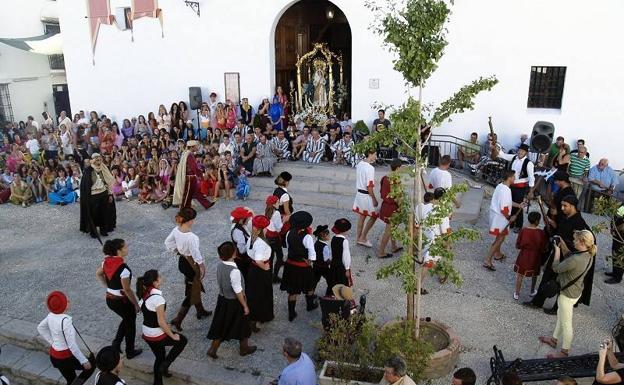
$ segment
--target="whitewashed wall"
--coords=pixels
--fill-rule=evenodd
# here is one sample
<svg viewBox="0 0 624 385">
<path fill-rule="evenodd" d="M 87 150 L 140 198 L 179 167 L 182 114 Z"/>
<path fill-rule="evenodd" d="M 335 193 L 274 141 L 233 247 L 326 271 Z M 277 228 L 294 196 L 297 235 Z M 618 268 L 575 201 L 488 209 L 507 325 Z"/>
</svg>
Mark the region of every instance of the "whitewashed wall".
<svg viewBox="0 0 624 385">
<path fill-rule="evenodd" d="M 521 132 L 529 133 L 534 121 L 550 120 L 556 125 L 556 135 L 562 135 L 571 141 L 580 137 L 585 138 L 592 154 L 608 156 L 616 167 L 624 167 L 624 159 L 618 155 L 624 110 L 624 102 L 619 91 L 624 88 L 624 75 L 621 70 L 624 54 L 619 48 L 624 29 L 620 20 L 624 12 L 624 3 L 618 0 L 602 0 L 590 6 L 579 0 L 520 1 L 504 0 L 456 0 L 449 26 L 449 45 L 438 70 L 424 91 L 425 102 L 439 103 L 462 85 L 481 75 L 496 74 L 501 82 L 492 92 L 477 99 L 476 110 L 457 117 L 438 131 L 466 138 L 472 130 L 487 133 L 487 116 L 492 115 L 502 142 L 512 146 Z M 206 100 L 208 92 L 215 91 L 223 98 L 224 89 L 223 72 L 240 72 L 241 96 L 248 96 L 255 106 L 262 96 L 271 94 L 274 86 L 274 30 L 280 16 L 295 0 L 237 0 L 235 8 L 229 0 L 200 0 L 202 14 L 199 19 L 181 0 L 160 0 L 164 15 L 164 39 L 157 19 L 144 18 L 136 21 L 133 43 L 129 31 L 120 31 L 114 26 L 101 26 L 94 65 L 91 61 L 91 47 L 84 0 L 59 0 L 65 57 L 72 109 L 96 109 L 117 118 L 155 111 L 159 104 L 188 99 L 188 86 L 201 86 Z M 335 0 L 335 4 L 344 12 L 350 23 L 353 39 L 352 102 L 354 119 L 372 120 L 376 112 L 370 108 L 373 103 L 400 104 L 406 97 L 401 77 L 392 68 L 391 58 L 380 45 L 379 39 L 367 29 L 372 17 L 361 1 Z M 526 109 L 531 65 L 550 66 L 568 66 L 562 110 Z M 369 79 L 379 79 L 380 89 L 369 89 Z M 112 7 L 128 5 L 130 0 L 111 0 Z"/>
<path fill-rule="evenodd" d="M 28 115 L 34 116 L 36 120 L 41 120 L 41 112 L 47 109 L 52 115 L 54 112 L 54 106 L 52 94 L 52 84 L 61 84 L 65 83 L 64 75 L 53 76 L 50 72 L 48 57 L 44 55 L 32 54 L 0 43 L 0 83 L 8 83 L 14 119 L 25 121 Z M 21 38 L 42 35 L 44 30 L 41 20 L 41 11 L 49 1 L 45 0 L 30 0 L 26 1 L 14 0 L 0 1 L 0 37 L 15 38 Z"/>
</svg>

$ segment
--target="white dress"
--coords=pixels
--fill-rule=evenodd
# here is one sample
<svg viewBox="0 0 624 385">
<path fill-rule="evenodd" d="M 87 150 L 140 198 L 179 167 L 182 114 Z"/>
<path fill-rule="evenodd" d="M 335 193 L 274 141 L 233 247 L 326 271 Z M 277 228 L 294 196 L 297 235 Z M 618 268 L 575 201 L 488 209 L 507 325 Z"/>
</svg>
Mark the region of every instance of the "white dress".
<svg viewBox="0 0 624 385">
<path fill-rule="evenodd" d="M 497 185 L 497 186 L 492 197 L 489 212 L 490 224 L 489 233 L 495 236 L 508 234 L 508 229 L 507 225 L 510 221 L 506 218 L 510 215 L 512 207 L 512 200 L 511 189 L 507 186 L 501 183 Z"/>
<path fill-rule="evenodd" d="M 365 161 L 360 161 L 356 167 L 356 194 L 352 210 L 358 214 L 375 218 L 378 216 L 377 207 L 374 207 L 372 197 L 367 193 L 361 193 L 360 191 L 367 191 L 368 187 L 374 187 L 375 183 L 375 171 L 373 166 L 369 163 Z"/>
</svg>

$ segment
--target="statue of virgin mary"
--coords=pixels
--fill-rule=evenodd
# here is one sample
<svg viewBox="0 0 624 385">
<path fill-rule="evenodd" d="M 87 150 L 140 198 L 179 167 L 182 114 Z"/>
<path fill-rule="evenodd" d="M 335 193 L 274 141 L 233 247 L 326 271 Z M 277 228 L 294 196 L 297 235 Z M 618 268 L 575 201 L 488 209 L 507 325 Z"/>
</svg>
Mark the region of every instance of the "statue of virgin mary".
<svg viewBox="0 0 624 385">
<path fill-rule="evenodd" d="M 325 76 L 326 64 L 324 61 L 318 59 L 314 61 L 314 66 L 315 70 L 313 78 L 314 92 L 314 104 L 319 107 L 323 108 L 327 107 L 328 103 L 328 98 L 326 86 L 326 80 Z"/>
</svg>

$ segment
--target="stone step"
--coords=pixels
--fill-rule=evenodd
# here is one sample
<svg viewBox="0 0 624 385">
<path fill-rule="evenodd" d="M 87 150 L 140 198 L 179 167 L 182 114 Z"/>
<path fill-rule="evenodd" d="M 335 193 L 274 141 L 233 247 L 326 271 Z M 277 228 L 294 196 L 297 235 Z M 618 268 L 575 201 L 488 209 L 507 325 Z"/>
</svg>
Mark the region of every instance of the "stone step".
<svg viewBox="0 0 624 385">
<path fill-rule="evenodd" d="M 65 381 L 58 370 L 51 365 L 49 357 L 47 353 L 41 351 L 28 349 L 11 344 L 7 343 L 1 345 L 2 353 L 0 356 L 0 371 L 10 380 L 12 385 L 50 385 L 65 384 Z M 152 381 L 143 381 L 134 377 L 124 368 L 120 376 L 125 380 L 127 384 L 140 385 L 149 385 Z M 93 377 L 86 383 L 93 383 Z"/>
<path fill-rule="evenodd" d="M 333 181 L 352 181 L 355 185 L 356 175 L 355 168 L 347 166 L 337 165 L 328 163 L 312 164 L 301 161 L 288 161 L 276 163 L 272 174 L 276 176 L 283 171 L 287 171 L 292 174 L 295 181 L 302 180 L 309 177 L 318 178 L 322 178 Z M 389 166 L 375 166 L 375 175 L 380 179 L 389 172 Z"/>
<path fill-rule="evenodd" d="M 353 206 L 354 198 L 354 194 L 347 195 L 304 191 L 298 191 L 293 189 L 293 197 L 295 201 L 295 207 L 303 204 L 311 206 L 323 207 L 341 210 L 351 211 Z M 455 209 L 451 222 L 475 224 L 479 217 L 484 193 L 484 189 L 471 188 L 459 197 L 461 205 L 459 209 Z M 258 185 L 252 185 L 249 198 L 253 200 L 265 200 L 267 196 L 273 193 L 273 187 L 265 187 Z"/>
<path fill-rule="evenodd" d="M 65 383 L 59 381 L 60 375 L 57 370 L 50 366 L 47 352 L 48 348 L 44 341 L 38 336 L 36 324 L 26 321 L 0 317 L 0 344 L 3 344 L 0 359 L 0 369 L 9 374 L 14 372 L 25 379 L 17 384 L 24 385 Z M 262 376 L 257 376 L 247 373 L 234 372 L 223 366 L 223 362 L 214 363 L 208 358 L 200 361 L 178 358 L 169 369 L 174 376 L 165 380 L 168 385 L 263 385 L 273 380 Z M 141 355 L 130 360 L 125 360 L 123 376 L 137 380 L 129 383 L 142 385 L 153 382 L 153 368 L 154 356 L 148 348 Z M 82 334 L 86 341 L 94 353 L 111 342 L 99 338 Z M 38 382 L 37 378 L 45 375 L 45 382 Z M 27 366 L 21 362 L 28 362 Z"/>
</svg>

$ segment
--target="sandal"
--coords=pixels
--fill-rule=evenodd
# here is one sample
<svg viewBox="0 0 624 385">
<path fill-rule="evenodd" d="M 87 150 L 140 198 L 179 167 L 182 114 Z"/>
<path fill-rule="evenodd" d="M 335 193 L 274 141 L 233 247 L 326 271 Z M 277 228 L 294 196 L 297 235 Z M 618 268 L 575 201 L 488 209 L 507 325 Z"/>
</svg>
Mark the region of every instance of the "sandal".
<svg viewBox="0 0 624 385">
<path fill-rule="evenodd" d="M 369 241 L 364 242 L 358 241 L 357 244 L 368 248 L 372 248 L 373 244 Z"/>
<path fill-rule="evenodd" d="M 550 337 L 541 336 L 537 339 L 542 343 L 546 344 L 549 346 L 553 348 L 556 348 L 557 344 L 558 341 L 555 341 L 554 338 Z"/>
<path fill-rule="evenodd" d="M 482 266 L 487 269 L 491 271 L 496 271 L 496 268 L 492 265 L 483 264 Z"/>
<path fill-rule="evenodd" d="M 494 260 L 498 261 L 502 261 L 506 259 L 507 258 L 505 254 L 500 254 L 502 255 L 498 258 L 494 257 Z"/>
<path fill-rule="evenodd" d="M 405 249 L 403 247 L 399 247 L 395 249 L 391 252 L 394 253 L 392 254 L 397 253 L 401 251 Z"/>
<path fill-rule="evenodd" d="M 377 258 L 381 259 L 392 258 L 393 256 L 393 254 L 389 253 L 387 254 L 386 254 L 382 256 L 377 256 Z"/>
</svg>

